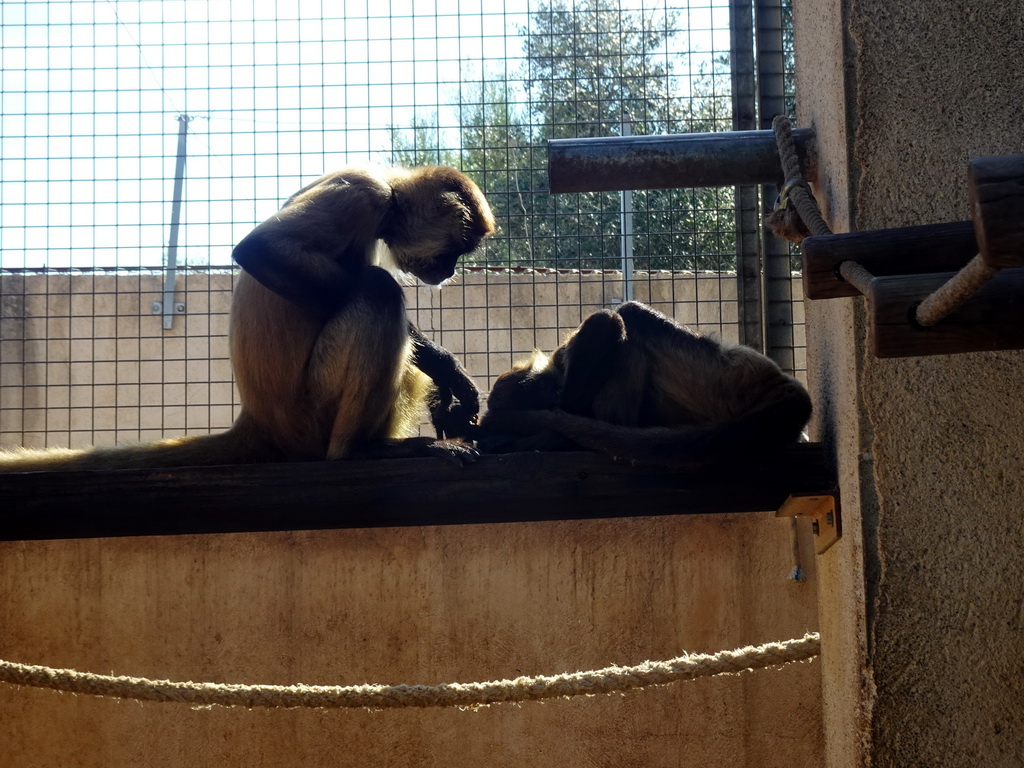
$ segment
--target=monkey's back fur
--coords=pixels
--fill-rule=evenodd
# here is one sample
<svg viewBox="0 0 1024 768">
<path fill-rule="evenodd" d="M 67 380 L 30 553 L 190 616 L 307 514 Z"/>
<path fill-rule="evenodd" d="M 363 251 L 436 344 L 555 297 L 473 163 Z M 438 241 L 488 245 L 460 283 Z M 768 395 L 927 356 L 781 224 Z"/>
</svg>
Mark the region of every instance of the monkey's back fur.
<svg viewBox="0 0 1024 768">
<path fill-rule="evenodd" d="M 695 333 L 639 302 L 630 302 L 613 311 L 604 310 L 588 317 L 550 357 L 539 355 L 503 374 L 494 384 L 482 426 L 481 448 L 486 452 L 588 448 L 622 458 L 683 466 L 721 460 L 737 453 L 798 441 L 812 413 L 811 399 L 803 385 L 762 354 L 748 347 L 726 345 Z"/>
</svg>

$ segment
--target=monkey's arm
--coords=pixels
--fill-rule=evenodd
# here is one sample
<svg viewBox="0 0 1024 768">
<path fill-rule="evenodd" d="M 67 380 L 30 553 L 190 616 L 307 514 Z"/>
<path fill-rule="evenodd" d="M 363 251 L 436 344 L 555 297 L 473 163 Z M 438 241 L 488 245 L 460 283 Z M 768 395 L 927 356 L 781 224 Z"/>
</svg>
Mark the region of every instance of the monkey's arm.
<svg viewBox="0 0 1024 768">
<path fill-rule="evenodd" d="M 358 273 L 370 263 L 370 256 L 390 201 L 390 190 L 368 175 L 352 173 L 327 177 L 297 193 L 279 212 L 259 225 L 232 250 L 235 261 L 266 288 L 291 301 L 318 318 L 326 319 L 335 315 L 346 302 Z"/>
<path fill-rule="evenodd" d="M 507 432 L 492 432 L 488 430 L 486 423 L 481 429 L 481 433 L 477 441 L 477 446 L 482 453 L 489 454 L 499 454 L 538 451 L 544 452 L 581 450 L 581 446 L 554 430 L 546 429 L 532 434 L 520 435 L 514 435 Z M 491 423 L 501 423 L 500 419 Z"/>
<path fill-rule="evenodd" d="M 476 436 L 479 407 L 479 389 L 454 355 L 429 339 L 410 321 L 409 334 L 413 341 L 412 363 L 434 381 L 437 390 L 428 403 L 432 422 L 439 438 L 472 438 Z"/>
</svg>

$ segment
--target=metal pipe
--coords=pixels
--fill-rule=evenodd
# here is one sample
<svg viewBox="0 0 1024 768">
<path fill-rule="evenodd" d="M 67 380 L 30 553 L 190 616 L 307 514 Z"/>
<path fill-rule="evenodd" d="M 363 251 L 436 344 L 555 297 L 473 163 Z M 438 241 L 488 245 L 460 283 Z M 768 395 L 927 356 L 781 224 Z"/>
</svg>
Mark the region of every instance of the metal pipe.
<svg viewBox="0 0 1024 768">
<path fill-rule="evenodd" d="M 621 255 L 623 279 L 623 300 L 627 302 L 634 300 L 633 271 L 633 207 L 632 190 L 622 190 L 621 195 Z M 621 127 L 621 136 L 628 137 L 632 135 L 632 126 L 627 116 L 623 116 Z"/>
<path fill-rule="evenodd" d="M 169 237 L 165 265 L 165 283 L 162 306 L 163 318 L 163 328 L 168 331 L 173 325 L 173 318 L 176 308 L 174 299 L 176 278 L 176 261 L 184 171 L 186 156 L 186 136 L 190 116 L 182 114 L 178 116 L 179 126 L 178 140 Z"/>
<path fill-rule="evenodd" d="M 692 187 L 709 187 L 783 182 L 781 165 L 774 135 L 771 130 L 570 139 L 553 139 L 548 142 L 549 184 L 551 193 L 611 191 Z M 808 163 L 808 149 L 813 137 L 812 129 L 799 129 L 792 132 L 807 178 L 814 178 Z"/>
<path fill-rule="evenodd" d="M 761 290 L 761 220 L 757 186 L 747 185 L 735 187 L 737 248 L 737 294 L 739 325 L 739 342 L 760 351 L 764 348 Z M 753 7 L 750 0 L 730 0 L 730 56 L 732 81 L 733 131 L 748 131 L 757 129 L 756 84 L 754 49 Z"/>
<path fill-rule="evenodd" d="M 792 266 L 789 243 L 773 236 L 765 227 L 762 242 L 763 266 L 763 303 L 765 315 L 765 353 L 787 373 L 793 373 L 795 369 L 795 346 L 792 302 Z M 754 10 L 757 71 L 758 109 L 761 129 L 771 129 L 775 115 L 786 114 L 784 82 L 785 55 L 784 57 L 781 0 L 756 0 Z M 764 215 L 770 213 L 780 189 L 773 180 L 762 186 L 762 202 Z"/>
</svg>

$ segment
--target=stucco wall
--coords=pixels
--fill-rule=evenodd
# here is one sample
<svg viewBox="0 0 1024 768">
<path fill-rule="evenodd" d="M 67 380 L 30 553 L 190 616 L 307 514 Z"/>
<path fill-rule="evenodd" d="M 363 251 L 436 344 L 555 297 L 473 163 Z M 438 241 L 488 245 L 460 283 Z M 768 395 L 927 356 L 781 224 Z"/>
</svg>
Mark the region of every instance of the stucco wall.
<svg viewBox="0 0 1024 768">
<path fill-rule="evenodd" d="M 1019 655 L 1024 646 L 1024 536 L 1018 512 L 1024 505 L 1024 418 L 1014 405 L 1024 379 L 1024 356 L 1019 351 L 878 361 L 867 352 L 864 299 L 849 299 L 808 306 L 809 378 L 821 410 L 820 434 L 835 443 L 843 482 L 845 542 L 821 561 L 820 615 L 824 640 L 824 704 L 829 766 L 1018 766 L 1024 754 L 1023 678 Z M 999 1 L 937 3 L 921 0 L 811 0 L 796 4 L 800 119 L 818 128 L 822 170 L 818 192 L 839 231 L 968 219 L 966 171 L 970 155 L 1024 152 L 1020 97 L 1024 86 L 1024 5 Z"/>
</svg>

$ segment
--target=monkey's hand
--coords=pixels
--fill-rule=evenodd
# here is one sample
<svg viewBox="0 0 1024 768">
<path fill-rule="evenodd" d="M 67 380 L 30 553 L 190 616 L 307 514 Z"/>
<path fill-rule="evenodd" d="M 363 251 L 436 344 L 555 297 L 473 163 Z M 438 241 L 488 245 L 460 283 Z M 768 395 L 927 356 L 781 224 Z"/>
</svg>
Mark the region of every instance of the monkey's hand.
<svg viewBox="0 0 1024 768">
<path fill-rule="evenodd" d="M 420 458 L 427 457 L 441 457 L 461 467 L 478 460 L 480 454 L 476 449 L 457 440 L 437 440 L 427 437 L 411 437 L 399 439 L 390 439 L 359 445 L 345 458 L 367 460 Z"/>
<path fill-rule="evenodd" d="M 457 440 L 438 440 L 428 444 L 426 448 L 427 455 L 438 456 L 444 458 L 460 467 L 476 462 L 481 454 L 476 449 Z"/>
<path fill-rule="evenodd" d="M 473 382 L 467 379 L 471 389 L 462 391 L 456 398 L 452 388 L 438 385 L 428 396 L 428 406 L 432 423 L 436 431 L 438 440 L 455 439 L 476 440 L 478 433 L 479 395 Z"/>
</svg>

